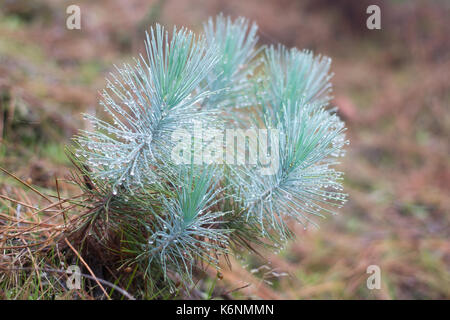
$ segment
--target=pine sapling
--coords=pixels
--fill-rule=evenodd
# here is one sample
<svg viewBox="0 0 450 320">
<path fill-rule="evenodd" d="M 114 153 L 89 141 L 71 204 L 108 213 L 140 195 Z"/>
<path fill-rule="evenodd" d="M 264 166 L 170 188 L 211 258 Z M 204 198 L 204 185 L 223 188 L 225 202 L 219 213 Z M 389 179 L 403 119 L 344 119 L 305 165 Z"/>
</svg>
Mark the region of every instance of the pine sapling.
<svg viewBox="0 0 450 320">
<path fill-rule="evenodd" d="M 197 37 L 190 31 L 176 28 L 170 33 L 157 24 L 146 36 L 146 55 L 136 59 L 134 65 L 125 65 L 112 73 L 102 94 L 101 104 L 108 115 L 105 119 L 91 115 L 86 116 L 93 126 L 93 130 L 83 131 L 75 139 L 72 157 L 80 171 L 79 175 L 91 185 L 85 191 L 92 196 L 89 201 L 95 203 L 81 226 L 103 225 L 96 239 L 107 246 L 110 239 L 119 238 L 123 264 L 138 266 L 151 282 L 161 275 L 170 288 L 180 277 L 185 285 L 191 284 L 196 268 L 209 265 L 219 269 L 220 257 L 256 247 L 276 248 L 293 238 L 290 224 L 296 222 L 305 226 L 318 224 L 315 218 L 335 213 L 347 199 L 342 187 L 342 173 L 334 169 L 347 143 L 344 124 L 329 105 L 331 90 L 330 58 L 316 56 L 311 52 L 277 46 L 257 47 L 257 26 L 243 18 L 233 19 L 220 15 L 204 24 L 204 33 Z M 243 144 L 230 149 L 224 133 L 213 144 L 195 130 L 196 124 L 206 128 L 208 133 L 234 128 L 246 132 L 253 130 L 258 133 L 255 137 L 237 137 Z M 232 150 L 234 159 L 247 159 L 252 155 L 259 155 L 253 164 L 226 161 Z M 214 158 L 203 154 L 214 147 Z"/>
</svg>

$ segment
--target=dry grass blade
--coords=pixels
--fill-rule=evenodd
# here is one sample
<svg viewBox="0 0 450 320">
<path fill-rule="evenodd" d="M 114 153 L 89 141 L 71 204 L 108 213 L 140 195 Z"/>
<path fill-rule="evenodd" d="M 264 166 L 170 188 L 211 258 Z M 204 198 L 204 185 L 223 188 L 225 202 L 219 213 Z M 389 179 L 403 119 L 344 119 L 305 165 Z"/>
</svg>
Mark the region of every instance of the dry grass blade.
<svg viewBox="0 0 450 320">
<path fill-rule="evenodd" d="M 70 243 L 67 239 L 66 237 L 65 239 L 64 239 L 66 243 L 70 248 L 77 256 L 89 272 L 92 276 L 103 292 L 108 299 L 111 300 L 111 298 L 106 291 L 99 280 L 95 275 L 89 266 L 78 252 Z"/>
<path fill-rule="evenodd" d="M 0 194 L 0 198 L 13 202 L 32 209 L 38 210 L 39 209 L 31 205 L 25 203 L 21 201 L 16 200 Z"/>
<path fill-rule="evenodd" d="M 43 194 L 38 190 L 32 186 L 15 175 L 9 172 L 5 169 L 1 167 L 0 168 L 1 172 L 2 171 L 6 174 L 10 176 L 19 182 L 32 190 L 39 195 L 45 199 L 49 202 L 52 203 L 52 202 L 47 196 Z"/>
</svg>

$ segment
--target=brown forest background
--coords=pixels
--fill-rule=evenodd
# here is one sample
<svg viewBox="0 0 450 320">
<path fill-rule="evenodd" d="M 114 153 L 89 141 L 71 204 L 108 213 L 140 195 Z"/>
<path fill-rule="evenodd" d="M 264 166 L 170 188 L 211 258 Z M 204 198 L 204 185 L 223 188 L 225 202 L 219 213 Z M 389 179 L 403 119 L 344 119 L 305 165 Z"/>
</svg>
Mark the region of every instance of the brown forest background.
<svg viewBox="0 0 450 320">
<path fill-rule="evenodd" d="M 157 21 L 169 27 L 176 23 L 200 32 L 202 21 L 220 12 L 233 17 L 244 16 L 260 25 L 260 44 L 281 43 L 285 45 L 311 49 L 332 58 L 334 101 L 347 124 L 350 143 L 340 169 L 345 172 L 345 187 L 350 196 L 340 215 L 321 221 L 319 230 L 296 228 L 297 239 L 278 255 L 267 254 L 267 262 L 255 256 L 243 257 L 244 262 L 224 270 L 221 285 L 230 289 L 252 284 L 234 293 L 236 297 L 287 299 L 344 298 L 357 299 L 409 299 L 450 298 L 450 196 L 450 78 L 450 3 L 446 1 L 416 1 L 280 0 L 276 1 L 252 0 L 180 0 L 72 1 L 81 7 L 81 30 L 66 30 L 66 6 L 73 3 L 55 0 L 2 0 L 0 6 L 0 166 L 41 188 L 55 189 L 55 177 L 66 177 L 71 167 L 64 153 L 64 146 L 77 131 L 85 126 L 79 113 L 96 110 L 99 90 L 105 86 L 104 78 L 115 64 L 122 64 L 143 51 L 144 31 Z M 34 195 L 0 174 L 0 193 L 34 202 Z M 367 30 L 365 10 L 370 3 L 381 6 L 381 30 Z M 382 290 L 368 290 L 366 267 L 379 264 L 382 274 Z M 63 193 L 70 194 L 74 186 L 63 184 Z"/>
</svg>

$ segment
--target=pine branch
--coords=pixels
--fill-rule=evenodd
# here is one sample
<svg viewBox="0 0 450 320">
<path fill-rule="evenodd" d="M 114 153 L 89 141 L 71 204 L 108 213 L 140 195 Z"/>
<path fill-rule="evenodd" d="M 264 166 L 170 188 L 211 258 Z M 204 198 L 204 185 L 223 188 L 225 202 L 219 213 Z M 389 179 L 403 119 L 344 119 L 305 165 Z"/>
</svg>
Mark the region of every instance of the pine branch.
<svg viewBox="0 0 450 320">
<path fill-rule="evenodd" d="M 306 228 L 307 223 L 316 224 L 308 215 L 324 217 L 323 213 L 335 213 L 328 207 L 341 206 L 345 201 L 346 195 L 338 191 L 342 191 L 341 178 L 342 173 L 336 171 L 331 167 L 338 163 L 334 158 L 345 155 L 342 149 L 345 144 L 344 125 L 336 115 L 324 108 L 330 97 L 326 94 L 331 91 L 329 69 L 329 59 L 315 58 L 311 52 L 301 52 L 296 49 L 288 50 L 280 45 L 276 50 L 273 46 L 266 50 L 265 71 L 265 84 L 258 93 L 261 106 L 260 120 L 267 129 L 276 129 L 279 134 L 278 139 L 272 141 L 271 152 L 278 152 L 276 165 L 272 164 L 277 170 L 274 175 L 262 176 L 260 168 L 235 170 L 236 177 L 234 185 L 242 188 L 242 201 L 247 211 L 247 217 L 255 217 L 261 227 L 262 235 L 266 236 L 272 231 L 279 235 L 281 240 L 289 239 L 291 234 L 286 224 L 286 217 L 294 218 Z M 259 147 L 262 141 L 258 141 Z"/>
<path fill-rule="evenodd" d="M 316 56 L 310 51 L 306 50 L 300 51 L 296 48 L 287 49 L 286 47 L 279 45 L 277 47 L 271 46 L 265 50 L 265 63 L 267 99 L 269 99 L 273 106 L 281 105 L 289 100 L 303 99 L 307 103 L 317 103 L 320 105 L 327 104 L 331 98 L 330 95 L 332 88 L 330 81 L 333 75 L 330 71 L 331 59 L 327 57 Z"/>
<path fill-rule="evenodd" d="M 76 138 L 79 148 L 77 153 L 79 160 L 90 167 L 94 178 L 110 182 L 112 193 L 117 194 L 118 187 L 123 185 L 126 189 L 130 190 L 137 186 L 141 187 L 156 180 L 162 168 L 167 168 L 171 161 L 170 156 L 173 145 L 171 138 L 172 133 L 181 128 L 190 126 L 193 119 L 192 115 L 196 113 L 196 121 L 211 121 L 211 113 L 207 111 L 198 111 L 196 104 L 210 95 L 210 91 L 194 91 L 218 61 L 218 53 L 215 47 L 206 45 L 206 41 L 203 37 L 197 41 L 192 33 L 182 29 L 178 31 L 174 29 L 171 41 L 168 41 L 168 33 L 157 24 L 156 30 L 151 29 L 151 37 L 147 34 L 146 46 L 148 63 L 143 57 L 134 67 L 126 65 L 122 68 L 116 68 L 118 75 L 111 74 L 112 80 L 107 80 L 107 90 L 103 91 L 101 104 L 112 119 L 111 123 L 90 115 L 85 116 L 92 124 L 94 131 L 82 131 L 82 135 Z"/>
<path fill-rule="evenodd" d="M 212 70 L 206 79 L 209 90 L 219 92 L 215 95 L 211 96 L 205 101 L 205 105 L 209 108 L 223 108 L 228 107 L 237 108 L 254 105 L 251 99 L 252 83 L 250 80 L 261 61 L 260 59 L 255 59 L 260 50 L 256 49 L 256 45 L 258 40 L 257 33 L 257 27 L 254 22 L 250 27 L 248 20 L 242 17 L 237 18 L 234 22 L 230 17 L 225 17 L 221 14 L 216 17 L 215 21 L 211 18 L 204 25 L 204 32 L 209 45 L 218 47 L 221 53 L 221 57 L 218 63 Z"/>
<path fill-rule="evenodd" d="M 146 228 L 150 231 L 147 240 L 147 245 L 144 245 L 140 257 L 148 260 L 149 265 L 153 263 L 159 264 L 164 272 L 164 276 L 167 277 L 167 270 L 172 270 L 186 276 L 187 281 L 192 281 L 192 262 L 202 260 L 218 268 L 218 261 L 217 254 L 228 254 L 228 234 L 232 231 L 221 227 L 224 223 L 223 216 L 227 213 L 215 210 L 217 203 L 222 200 L 221 195 L 223 190 L 216 187 L 220 178 L 218 170 L 211 167 L 199 168 L 192 165 L 181 169 L 177 178 L 166 185 L 173 190 L 173 197 L 169 198 L 162 196 L 159 201 L 161 206 L 159 210 L 155 210 L 155 203 L 148 207 L 148 211 L 154 219 L 151 224 L 146 223 Z"/>
</svg>

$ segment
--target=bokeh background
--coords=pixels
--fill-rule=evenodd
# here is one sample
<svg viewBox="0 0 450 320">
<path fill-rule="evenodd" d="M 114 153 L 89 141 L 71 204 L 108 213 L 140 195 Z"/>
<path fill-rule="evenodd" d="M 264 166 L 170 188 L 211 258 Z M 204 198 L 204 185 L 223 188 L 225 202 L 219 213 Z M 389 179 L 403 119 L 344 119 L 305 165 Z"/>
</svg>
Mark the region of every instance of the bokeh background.
<svg viewBox="0 0 450 320">
<path fill-rule="evenodd" d="M 339 113 L 346 122 L 351 143 L 340 169 L 346 172 L 345 185 L 350 200 L 337 216 L 321 221 L 319 229 L 294 228 L 298 239 L 277 255 L 265 253 L 265 260 L 253 255 L 240 258 L 231 270 L 225 268 L 220 285 L 230 290 L 243 287 L 232 294 L 238 298 L 285 299 L 421 299 L 450 298 L 450 142 L 450 1 L 296 0 L 207 0 L 101 0 L 94 1 L 26 0 L 0 0 L 0 165 L 42 189 L 55 190 L 55 177 L 66 177 L 71 167 L 64 153 L 64 146 L 79 129 L 86 126 L 81 117 L 80 112 L 93 112 L 97 109 L 98 93 L 105 85 L 104 77 L 113 69 L 113 64 L 122 64 L 143 51 L 144 31 L 157 22 L 170 27 L 183 25 L 200 32 L 204 20 L 221 12 L 232 17 L 245 16 L 259 25 L 260 45 L 281 44 L 310 49 L 333 58 L 334 104 L 340 107 Z M 32 200 L 32 195 L 0 174 L 0 193 Z M 81 30 L 66 30 L 66 9 L 71 3 L 81 7 Z M 368 30 L 366 9 L 372 3 L 381 7 L 381 30 Z M 381 290 L 369 290 L 366 285 L 368 265 L 379 265 L 382 281 Z M 63 193 L 72 194 L 74 186 L 63 185 Z"/>
</svg>

